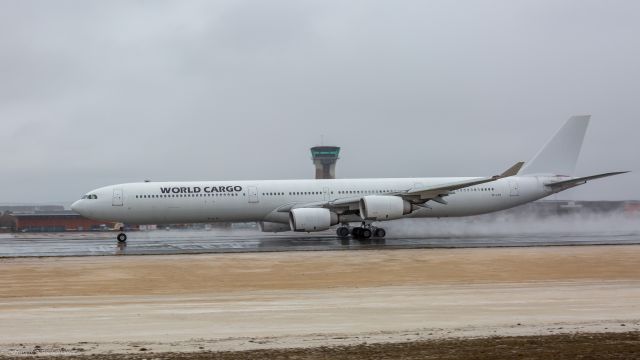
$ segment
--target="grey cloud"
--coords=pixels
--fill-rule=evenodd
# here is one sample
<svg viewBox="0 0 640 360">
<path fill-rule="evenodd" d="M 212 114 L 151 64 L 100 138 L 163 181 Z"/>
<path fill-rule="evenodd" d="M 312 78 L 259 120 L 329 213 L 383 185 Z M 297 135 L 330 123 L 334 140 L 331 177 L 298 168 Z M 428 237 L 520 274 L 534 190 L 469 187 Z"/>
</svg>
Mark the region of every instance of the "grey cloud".
<svg viewBox="0 0 640 360">
<path fill-rule="evenodd" d="M 589 113 L 594 115 L 578 168 L 581 175 L 611 170 L 636 170 L 640 79 L 640 48 L 634 46 L 640 27 L 635 17 L 640 7 L 637 2 L 565 1 L 512 2 L 332 1 L 139 1 L 135 2 L 41 1 L 0 1 L 0 151 L 6 155 L 0 181 L 0 202 L 71 201 L 84 192 L 101 185 L 152 178 L 156 180 L 278 178 L 304 178 L 313 176 L 308 150 L 324 133 L 326 141 L 344 147 L 337 174 L 342 177 L 490 175 L 520 160 L 528 160 L 570 114 Z M 637 199 L 637 174 L 592 183 L 568 195 L 582 199 Z"/>
</svg>

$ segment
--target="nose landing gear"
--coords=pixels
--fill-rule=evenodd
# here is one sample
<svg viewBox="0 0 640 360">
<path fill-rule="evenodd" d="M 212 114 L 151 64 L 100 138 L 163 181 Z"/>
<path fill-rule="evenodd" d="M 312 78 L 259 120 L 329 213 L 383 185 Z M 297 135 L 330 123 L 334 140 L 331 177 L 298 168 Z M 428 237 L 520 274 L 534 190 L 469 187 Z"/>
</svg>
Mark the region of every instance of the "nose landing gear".
<svg viewBox="0 0 640 360">
<path fill-rule="evenodd" d="M 127 239 L 127 235 L 124 232 L 124 226 L 120 226 L 119 229 L 120 233 L 118 234 L 116 238 L 118 242 L 118 243 L 122 244 L 126 243 Z"/>
</svg>

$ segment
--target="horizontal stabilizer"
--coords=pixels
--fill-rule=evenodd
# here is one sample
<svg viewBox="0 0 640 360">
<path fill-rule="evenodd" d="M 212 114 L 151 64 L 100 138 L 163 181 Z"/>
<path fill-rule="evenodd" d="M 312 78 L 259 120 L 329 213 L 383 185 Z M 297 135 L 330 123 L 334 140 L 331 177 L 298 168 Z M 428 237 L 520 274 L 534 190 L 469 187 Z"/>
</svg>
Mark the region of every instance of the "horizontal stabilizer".
<svg viewBox="0 0 640 360">
<path fill-rule="evenodd" d="M 622 171 L 620 172 L 613 172 L 594 175 L 585 177 L 577 178 L 561 181 L 555 182 L 545 183 L 545 185 L 553 188 L 558 188 L 571 187 L 581 185 L 591 180 L 612 176 L 627 173 L 630 171 Z"/>
</svg>

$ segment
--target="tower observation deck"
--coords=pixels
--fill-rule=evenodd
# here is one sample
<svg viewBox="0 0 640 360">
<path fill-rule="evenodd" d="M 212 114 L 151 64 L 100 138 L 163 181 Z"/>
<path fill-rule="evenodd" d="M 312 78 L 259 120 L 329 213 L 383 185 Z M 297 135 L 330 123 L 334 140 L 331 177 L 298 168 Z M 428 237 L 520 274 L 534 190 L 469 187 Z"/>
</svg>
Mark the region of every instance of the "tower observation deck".
<svg viewBox="0 0 640 360">
<path fill-rule="evenodd" d="M 340 147 L 332 146 L 317 146 L 311 148 L 312 159 L 316 169 L 315 174 L 315 179 L 335 179 L 335 167 L 336 163 L 339 158 Z"/>
</svg>

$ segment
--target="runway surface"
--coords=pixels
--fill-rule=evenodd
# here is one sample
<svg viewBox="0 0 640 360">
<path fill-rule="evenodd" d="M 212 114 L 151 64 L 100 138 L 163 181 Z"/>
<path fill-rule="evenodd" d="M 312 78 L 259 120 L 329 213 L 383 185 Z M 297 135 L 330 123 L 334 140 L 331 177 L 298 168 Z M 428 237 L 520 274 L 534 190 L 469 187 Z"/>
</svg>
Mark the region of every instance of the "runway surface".
<svg viewBox="0 0 640 360">
<path fill-rule="evenodd" d="M 640 230 L 616 230 L 573 232 L 548 232 L 511 234 L 502 232 L 474 234 L 457 234 L 449 235 L 389 237 L 385 239 L 355 240 L 339 240 L 332 231 L 318 234 L 297 234 L 293 233 L 267 234 L 251 230 L 223 230 L 199 231 L 163 230 L 130 232 L 126 245 L 117 243 L 114 232 L 72 233 L 64 233 L 0 234 L 0 257 L 71 256 L 119 255 L 215 253 L 290 251 L 353 250 L 388 249 L 510 247 L 588 245 L 625 245 L 640 244 Z"/>
<path fill-rule="evenodd" d="M 640 253 L 640 222 L 638 218 L 597 216 L 518 220 L 511 218 L 429 221 L 397 221 L 387 227 L 389 237 L 383 240 L 338 240 L 332 231 L 312 234 L 271 234 L 249 229 L 163 230 L 129 232 L 128 245 L 119 247 L 114 232 L 0 234 L 0 324 L 0 357 L 41 350 L 68 355 L 140 354 L 142 348 L 161 354 L 173 352 L 273 349 L 384 343 L 432 341 L 440 339 L 503 336 L 535 336 L 564 333 L 640 332 L 640 274 L 637 264 Z M 112 256 L 142 254 L 163 256 Z"/>
</svg>

